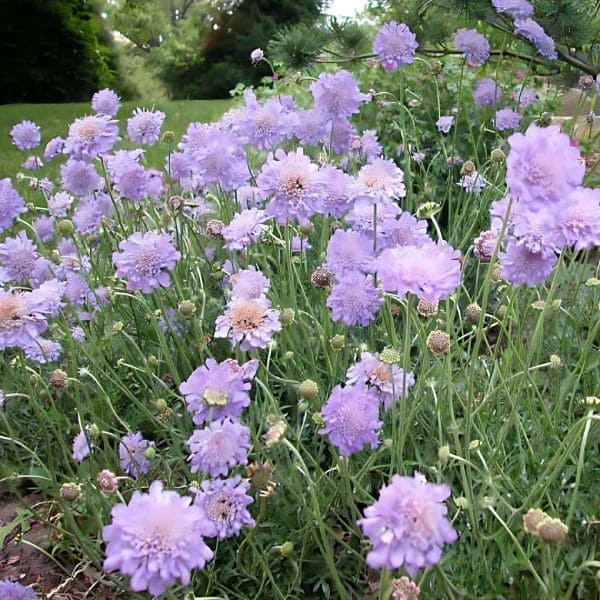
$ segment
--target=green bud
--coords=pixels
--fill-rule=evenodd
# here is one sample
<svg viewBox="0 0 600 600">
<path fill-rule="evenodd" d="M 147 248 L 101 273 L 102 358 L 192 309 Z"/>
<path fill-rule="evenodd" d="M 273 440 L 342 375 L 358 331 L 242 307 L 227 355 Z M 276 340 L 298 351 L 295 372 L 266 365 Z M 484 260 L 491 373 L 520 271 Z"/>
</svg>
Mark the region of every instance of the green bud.
<svg viewBox="0 0 600 600">
<path fill-rule="evenodd" d="M 61 486 L 59 494 L 62 499 L 68 502 L 74 502 L 80 497 L 81 493 L 81 488 L 77 483 L 69 482 L 65 483 Z"/>
<path fill-rule="evenodd" d="M 318 386 L 313 380 L 307 379 L 302 382 L 298 387 L 298 392 L 301 398 L 307 400 L 314 400 L 318 397 L 319 390 Z"/>
<path fill-rule="evenodd" d="M 155 458 L 156 454 L 156 450 L 155 450 L 154 446 L 150 446 L 144 451 L 144 455 L 148 460 L 152 460 Z"/>
<path fill-rule="evenodd" d="M 334 335 L 330 340 L 329 342 L 331 347 L 334 351 L 339 351 L 345 348 L 346 343 L 345 338 L 343 335 Z"/>
<path fill-rule="evenodd" d="M 401 357 L 398 351 L 391 347 L 386 347 L 380 354 L 380 360 L 387 364 L 396 364 L 400 362 Z"/>
<path fill-rule="evenodd" d="M 285 308 L 280 311 L 280 322 L 283 327 L 287 327 L 293 323 L 295 319 L 295 311 L 291 308 Z"/>
<path fill-rule="evenodd" d="M 74 227 L 72 221 L 67 219 L 62 219 L 64 220 L 59 221 L 57 225 L 57 229 L 60 234 L 67 236 L 73 235 Z"/>
<path fill-rule="evenodd" d="M 294 545 L 291 541 L 287 541 L 278 548 L 283 557 L 288 557 L 292 555 L 294 551 Z"/>
<path fill-rule="evenodd" d="M 169 144 L 173 142 L 175 138 L 175 134 L 173 131 L 167 130 L 162 135 L 162 141 Z"/>
<path fill-rule="evenodd" d="M 99 428 L 96 423 L 92 423 L 89 428 L 88 431 L 90 438 L 97 438 L 99 437 L 101 432 Z"/>
<path fill-rule="evenodd" d="M 440 203 L 432 202 L 425 202 L 418 207 L 416 215 L 420 219 L 428 219 L 430 218 L 440 211 L 441 207 Z"/>
<path fill-rule="evenodd" d="M 492 151 L 490 156 L 493 163 L 502 163 L 505 161 L 506 157 L 505 153 L 499 148 L 497 148 Z"/>
</svg>

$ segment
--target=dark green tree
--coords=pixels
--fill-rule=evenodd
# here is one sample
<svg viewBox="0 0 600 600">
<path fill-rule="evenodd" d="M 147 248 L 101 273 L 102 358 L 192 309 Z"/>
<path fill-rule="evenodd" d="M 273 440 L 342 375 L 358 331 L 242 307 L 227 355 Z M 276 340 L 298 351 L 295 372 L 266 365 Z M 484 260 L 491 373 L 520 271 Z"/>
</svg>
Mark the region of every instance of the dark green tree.
<svg viewBox="0 0 600 600">
<path fill-rule="evenodd" d="M 114 61 L 109 44 L 111 40 L 103 28 L 95 2 L 83 0 L 0 0 L 0 53 L 3 58 L 0 73 L 0 103 L 19 102 L 87 101 L 93 92 L 102 87 L 116 84 Z"/>
</svg>

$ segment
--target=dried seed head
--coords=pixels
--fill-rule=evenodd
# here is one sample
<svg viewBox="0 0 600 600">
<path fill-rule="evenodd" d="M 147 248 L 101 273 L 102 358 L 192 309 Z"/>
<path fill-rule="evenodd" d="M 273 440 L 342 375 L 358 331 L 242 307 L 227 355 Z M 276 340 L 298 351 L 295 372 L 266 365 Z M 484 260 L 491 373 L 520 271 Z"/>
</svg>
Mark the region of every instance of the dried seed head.
<svg viewBox="0 0 600 600">
<path fill-rule="evenodd" d="M 280 311 L 280 322 L 283 327 L 287 327 L 293 323 L 295 319 L 295 313 L 294 309 L 290 308 L 285 308 Z"/>
<path fill-rule="evenodd" d="M 461 169 L 461 174 L 464 175 L 470 174 L 476 171 L 476 167 L 474 163 L 472 161 L 468 160 L 463 165 Z"/>
<path fill-rule="evenodd" d="M 568 533 L 568 528 L 560 519 L 547 517 L 540 522 L 537 527 L 537 531 L 540 539 L 541 540 L 549 544 L 554 545 L 561 543 L 566 537 Z"/>
<path fill-rule="evenodd" d="M 313 286 L 320 288 L 325 288 L 330 286 L 332 277 L 332 273 L 328 269 L 321 267 L 316 268 L 311 275 L 310 281 Z"/>
<path fill-rule="evenodd" d="M 178 306 L 178 311 L 180 315 L 185 316 L 191 316 L 195 314 L 196 310 L 196 306 L 193 301 L 189 300 L 185 300 L 180 302 Z"/>
<path fill-rule="evenodd" d="M 57 390 L 65 390 L 68 386 L 68 374 L 64 371 L 60 369 L 56 369 L 50 374 L 48 382 L 52 387 Z"/>
<path fill-rule="evenodd" d="M 580 76 L 578 82 L 581 88 L 585 90 L 591 89 L 595 86 L 595 82 L 593 77 L 589 74 L 585 74 Z"/>
<path fill-rule="evenodd" d="M 217 238 L 221 236 L 221 232 L 225 226 L 224 222 L 220 220 L 213 219 L 208 221 L 206 227 L 206 232 L 210 237 Z"/>
<path fill-rule="evenodd" d="M 545 519 L 549 518 L 547 514 L 543 511 L 539 509 L 535 508 L 530 508 L 527 513 L 523 517 L 523 527 L 526 532 L 537 537 L 538 535 L 538 527 L 541 522 Z"/>
<path fill-rule="evenodd" d="M 449 351 L 450 345 L 450 336 L 446 332 L 439 330 L 433 330 L 428 336 L 426 342 L 426 346 L 432 353 L 436 355 L 440 355 L 445 353 Z"/>
<path fill-rule="evenodd" d="M 314 400 L 318 397 L 319 389 L 317 383 L 309 379 L 305 379 L 298 387 L 298 392 L 301 398 L 307 400 Z"/>
<path fill-rule="evenodd" d="M 264 436 L 265 443 L 268 448 L 270 448 L 276 445 L 281 442 L 284 437 L 287 430 L 287 424 L 283 420 L 279 419 L 274 420 L 268 418 L 267 421 L 270 422 L 270 426 L 268 430 Z"/>
<path fill-rule="evenodd" d="M 99 486 L 102 491 L 108 495 L 113 494 L 117 490 L 118 486 L 118 482 L 117 478 L 115 474 L 108 470 L 104 469 L 97 476 L 97 481 Z"/>
<path fill-rule="evenodd" d="M 335 335 L 329 340 L 331 348 L 335 351 L 340 351 L 345 348 L 346 343 L 345 338 L 343 335 Z"/>
<path fill-rule="evenodd" d="M 423 317 L 432 317 L 438 315 L 439 306 L 439 302 L 429 302 L 425 300 L 420 299 L 417 304 L 416 310 L 419 315 Z"/>
<path fill-rule="evenodd" d="M 481 314 L 481 307 L 476 303 L 471 303 L 465 308 L 464 315 L 468 322 L 474 325 L 478 324 Z"/>
<path fill-rule="evenodd" d="M 417 600 L 420 594 L 420 588 L 412 580 L 405 576 L 401 577 L 401 578 L 393 580 L 393 590 L 390 600 Z"/>
<path fill-rule="evenodd" d="M 561 357 L 555 354 L 552 354 L 549 359 L 551 369 L 555 369 L 557 370 L 562 368 L 563 367 L 563 363 Z"/>
<path fill-rule="evenodd" d="M 80 485 L 72 482 L 68 482 L 63 484 L 60 489 L 60 497 L 64 500 L 68 502 L 73 502 L 77 500 L 81 494 L 81 489 Z"/>
<path fill-rule="evenodd" d="M 246 466 L 246 475 L 250 481 L 252 489 L 261 492 L 265 492 L 275 488 L 277 484 L 273 481 L 272 481 L 274 469 L 273 465 L 269 460 L 262 464 L 255 461 Z"/>
</svg>

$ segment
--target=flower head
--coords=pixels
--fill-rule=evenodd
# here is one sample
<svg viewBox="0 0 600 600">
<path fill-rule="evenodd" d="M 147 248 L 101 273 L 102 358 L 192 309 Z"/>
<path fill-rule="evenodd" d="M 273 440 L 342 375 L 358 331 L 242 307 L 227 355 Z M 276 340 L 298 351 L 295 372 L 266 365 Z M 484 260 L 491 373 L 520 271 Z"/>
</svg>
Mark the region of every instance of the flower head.
<svg viewBox="0 0 600 600">
<path fill-rule="evenodd" d="M 333 273 L 338 276 L 348 272 L 359 271 L 366 272 L 371 269 L 374 257 L 373 244 L 372 240 L 361 232 L 339 229 L 334 232 L 329 241 L 327 248 L 327 268 Z"/>
<path fill-rule="evenodd" d="M 82 160 L 71 158 L 65 164 L 61 165 L 60 170 L 61 177 L 64 188 L 69 192 L 76 195 L 88 195 L 101 186 L 101 180 L 93 165 Z"/>
<path fill-rule="evenodd" d="M 127 132 L 130 139 L 134 142 L 140 144 L 153 145 L 159 140 L 161 128 L 165 118 L 165 113 L 160 111 L 137 108 L 133 112 L 132 116 L 127 120 Z"/>
<path fill-rule="evenodd" d="M 155 443 L 144 439 L 141 432 L 134 433 L 136 434 L 129 433 L 122 437 L 119 446 L 119 456 L 121 469 L 133 477 L 137 478 L 142 474 L 149 473 L 150 465 L 145 453 L 148 448 L 153 447 Z"/>
<path fill-rule="evenodd" d="M 359 112 L 360 103 L 370 100 L 370 96 L 360 92 L 358 85 L 351 73 L 346 70 L 342 69 L 334 73 L 321 73 L 316 81 L 309 87 L 314 99 L 314 110 L 325 120 L 330 120 L 334 121 L 347 118 L 354 114 Z"/>
<path fill-rule="evenodd" d="M 352 271 L 339 276 L 338 281 L 333 287 L 330 295 L 327 300 L 327 305 L 331 310 L 332 321 L 341 321 L 349 326 L 356 325 L 367 326 L 375 317 L 383 301 L 381 290 L 375 287 L 373 277 L 357 271 Z"/>
<path fill-rule="evenodd" d="M 13 144 L 20 150 L 28 150 L 37 147 L 41 140 L 40 127 L 33 122 L 28 120 L 25 120 L 13 126 L 10 133 Z"/>
<path fill-rule="evenodd" d="M 64 151 L 74 159 L 87 161 L 92 160 L 98 156 L 106 153 L 110 151 L 115 143 L 119 141 L 118 128 L 109 115 L 94 115 L 92 116 L 85 116 L 77 119 L 69 126 L 69 133 L 64 146 Z"/>
<path fill-rule="evenodd" d="M 73 458 L 77 463 L 81 463 L 84 459 L 90 455 L 90 448 L 86 434 L 82 431 L 80 431 L 73 440 L 72 447 L 72 454 Z"/>
<path fill-rule="evenodd" d="M 47 160 L 51 160 L 57 156 L 62 153 L 65 141 L 62 137 L 58 136 L 53 138 L 46 144 L 44 152 L 44 158 Z"/>
<path fill-rule="evenodd" d="M 577 250 L 589 250 L 600 245 L 600 189 L 580 187 L 570 194 L 568 205 L 563 210 L 560 216 L 560 231 L 564 240 L 564 245 L 572 246 Z"/>
<path fill-rule="evenodd" d="M 504 108 L 497 111 L 494 118 L 494 125 L 498 131 L 502 131 L 510 129 L 518 129 L 522 116 L 522 115 L 510 108 Z"/>
<path fill-rule="evenodd" d="M 374 200 L 390 199 L 395 197 L 400 198 L 406 196 L 406 189 L 404 183 L 404 175 L 402 171 L 392 160 L 380 158 L 375 158 L 369 163 L 363 166 L 360 170 L 353 186 L 354 197 L 358 199 L 369 199 Z"/>
<path fill-rule="evenodd" d="M 114 91 L 108 88 L 105 88 L 93 94 L 91 102 L 92 109 L 97 113 L 101 115 L 106 115 L 113 118 L 117 113 L 120 105 L 120 98 Z"/>
<path fill-rule="evenodd" d="M 191 569 L 202 568 L 213 557 L 213 553 L 204 542 L 202 536 L 207 534 L 204 516 L 196 506 L 191 505 L 191 497 L 182 497 L 174 491 L 164 491 L 162 482 L 154 481 L 150 487 L 148 495 L 135 491 L 128 504 L 117 504 L 111 511 L 112 522 L 103 528 L 102 535 L 106 545 L 105 572 L 117 570 L 130 577 L 130 588 L 137 593 L 146 590 L 153 596 L 160 595 L 178 580 L 184 585 L 189 585 Z"/>
<path fill-rule="evenodd" d="M 499 102 L 503 95 L 502 91 L 492 79 L 481 79 L 483 80 L 476 81 L 474 86 L 473 97 L 477 105 L 493 105 Z"/>
<path fill-rule="evenodd" d="M 421 246 L 432 241 L 427 232 L 427 221 L 423 220 L 419 220 L 407 212 L 403 212 L 398 219 L 388 220 L 384 224 L 379 230 L 380 234 L 378 238 L 380 248 L 390 247 L 413 246 Z"/>
<path fill-rule="evenodd" d="M 413 62 L 415 53 L 419 45 L 414 34 L 410 30 L 406 24 L 402 23 L 400 24 L 395 21 L 391 21 L 384 24 L 375 36 L 373 46 L 373 51 L 380 59 L 383 67 L 387 70 L 395 70 Z"/>
<path fill-rule="evenodd" d="M 4 274 L 8 279 L 20 284 L 25 282 L 32 274 L 39 258 L 36 247 L 22 229 L 15 238 L 5 238 L 4 242 L 0 244 L 0 264 L 4 270 Z"/>
<path fill-rule="evenodd" d="M 501 277 L 516 286 L 525 285 L 532 287 L 542 282 L 548 277 L 557 261 L 556 255 L 552 252 L 546 252 L 542 251 L 538 252 L 532 251 L 525 242 L 511 238 L 506 246 L 506 250 L 498 254 L 501 267 Z"/>
<path fill-rule="evenodd" d="M 261 61 L 264 57 L 264 51 L 260 48 L 256 48 L 251 52 L 250 57 L 252 64 L 256 64 Z"/>
<path fill-rule="evenodd" d="M 456 33 L 454 39 L 454 44 L 458 50 L 462 51 L 467 62 L 471 66 L 478 66 L 484 63 L 489 57 L 489 52 L 490 48 L 489 43 L 485 36 L 481 34 L 474 29 L 466 29 L 462 28 Z"/>
<path fill-rule="evenodd" d="M 62 352 L 62 345 L 58 342 L 38 337 L 23 349 L 26 357 L 39 363 L 40 364 L 46 364 L 58 360 Z"/>
<path fill-rule="evenodd" d="M 229 281 L 231 285 L 233 297 L 240 299 L 246 299 L 248 300 L 260 298 L 269 291 L 270 281 L 263 273 L 251 265 L 248 269 L 244 269 L 232 274 Z"/>
<path fill-rule="evenodd" d="M 533 44 L 541 55 L 548 59 L 553 60 L 557 59 L 558 57 L 554 41 L 544 30 L 538 23 L 531 18 L 525 18 L 523 19 L 516 19 L 514 23 L 515 33 L 523 37 Z"/>
<path fill-rule="evenodd" d="M 436 122 L 437 129 L 442 133 L 447 134 L 453 126 L 455 118 L 454 116 L 441 116 Z"/>
<path fill-rule="evenodd" d="M 268 217 L 265 216 L 265 211 L 255 208 L 249 208 L 235 215 L 229 224 L 222 229 L 221 234 L 226 243 L 224 248 L 234 251 L 240 251 L 244 248 L 256 242 L 267 228 L 263 223 Z"/>
<path fill-rule="evenodd" d="M 5 580 L 0 582 L 0 597 L 3 600 L 37 600 L 37 596 L 33 589 L 22 585 L 18 583 Z"/>
<path fill-rule="evenodd" d="M 372 568 L 387 568 L 393 571 L 403 566 L 413 578 L 420 570 L 440 562 L 442 544 L 453 543 L 457 538 L 457 534 L 446 517 L 447 509 L 444 503 L 451 493 L 449 486 L 428 483 L 423 475 L 416 473 L 411 477 L 393 476 L 390 485 L 381 487 L 378 500 L 364 511 L 364 517 L 358 521 L 358 525 L 373 544 L 373 548 L 367 556 L 367 564 Z"/>
<path fill-rule="evenodd" d="M 500 13 L 506 13 L 517 19 L 524 19 L 530 17 L 534 11 L 533 5 L 528 0 L 492 0 L 492 3 L 496 11 Z"/>
<path fill-rule="evenodd" d="M 17 216 L 27 211 L 24 200 L 13 187 L 10 178 L 0 179 L 0 233 L 10 227 Z"/>
</svg>

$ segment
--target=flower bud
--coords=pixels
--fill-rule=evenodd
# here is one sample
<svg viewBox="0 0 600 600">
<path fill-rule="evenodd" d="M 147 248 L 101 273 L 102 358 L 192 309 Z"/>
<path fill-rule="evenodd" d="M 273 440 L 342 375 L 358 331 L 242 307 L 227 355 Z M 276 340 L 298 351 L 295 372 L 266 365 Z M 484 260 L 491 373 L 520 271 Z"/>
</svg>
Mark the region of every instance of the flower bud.
<svg viewBox="0 0 600 600">
<path fill-rule="evenodd" d="M 550 368 L 553 369 L 558 370 L 562 368 L 563 364 L 562 360 L 561 359 L 558 355 L 554 354 L 552 354 L 549 359 L 550 364 Z"/>
<path fill-rule="evenodd" d="M 287 425 L 281 418 L 276 420 L 271 420 L 270 426 L 267 432 L 263 437 L 267 448 L 271 448 L 281 442 L 284 437 L 287 430 Z"/>
<path fill-rule="evenodd" d="M 99 437 L 101 432 L 100 429 L 97 424 L 93 423 L 87 429 L 90 438 L 95 439 Z"/>
<path fill-rule="evenodd" d="M 194 315 L 196 311 L 196 307 L 193 301 L 189 300 L 185 300 L 180 302 L 178 306 L 178 310 L 179 314 L 186 317 Z"/>
<path fill-rule="evenodd" d="M 291 556 L 293 554 L 294 550 L 294 545 L 291 541 L 286 541 L 285 543 L 278 547 L 278 549 L 282 556 L 287 557 Z"/>
<path fill-rule="evenodd" d="M 476 171 L 476 167 L 474 163 L 472 161 L 468 160 L 463 165 L 461 169 L 461 175 L 467 175 L 472 173 Z"/>
<path fill-rule="evenodd" d="M 173 142 L 175 138 L 175 134 L 173 131 L 167 130 L 162 135 L 162 141 L 169 144 Z"/>
<path fill-rule="evenodd" d="M 497 163 L 499 164 L 504 162 L 506 158 L 506 156 L 502 149 L 498 148 L 497 148 L 492 151 L 490 156 L 492 161 L 492 162 Z"/>
<path fill-rule="evenodd" d="M 62 499 L 68 502 L 73 502 L 79 499 L 81 492 L 81 488 L 77 483 L 69 482 L 65 483 L 61 486 L 59 494 Z"/>
<path fill-rule="evenodd" d="M 283 327 L 287 327 L 293 323 L 295 319 L 295 311 L 291 308 L 285 308 L 280 311 L 280 322 Z"/>
<path fill-rule="evenodd" d="M 315 400 L 319 393 L 319 389 L 317 384 L 312 380 L 306 378 L 298 387 L 298 392 L 301 398 L 305 400 Z"/>
<path fill-rule="evenodd" d="M 386 364 L 396 364 L 400 362 L 401 357 L 398 351 L 391 347 L 387 347 L 382 350 L 379 357 L 381 361 Z"/>
<path fill-rule="evenodd" d="M 215 219 L 208 221 L 206 227 L 206 232 L 210 237 L 217 238 L 221 236 L 221 233 L 225 225 L 223 221 Z"/>
<path fill-rule="evenodd" d="M 97 481 L 99 486 L 102 491 L 108 495 L 112 494 L 117 490 L 118 486 L 118 481 L 115 475 L 110 471 L 105 469 L 98 473 L 97 477 Z"/>
<path fill-rule="evenodd" d="M 173 195 L 169 200 L 169 207 L 170 207 L 172 211 L 176 212 L 182 210 L 185 205 L 185 201 L 183 197 L 178 195 Z"/>
<path fill-rule="evenodd" d="M 144 455 L 148 460 L 152 460 L 154 459 L 156 455 L 156 451 L 154 446 L 150 446 L 144 451 Z"/>
<path fill-rule="evenodd" d="M 334 335 L 330 340 L 329 342 L 331 347 L 334 351 L 340 351 L 345 348 L 346 344 L 345 337 L 342 335 L 337 334 L 339 335 Z"/>
<path fill-rule="evenodd" d="M 70 236 L 73 234 L 74 228 L 72 221 L 67 219 L 62 219 L 64 220 L 59 221 L 57 225 L 57 229 L 59 233 L 65 236 Z"/>
<path fill-rule="evenodd" d="M 65 390 L 68 386 L 68 374 L 64 371 L 60 369 L 55 369 L 50 375 L 48 381 L 51 386 L 52 387 L 57 390 Z"/>
<path fill-rule="evenodd" d="M 450 455 L 450 449 L 448 445 L 444 445 L 438 449 L 438 458 L 442 464 L 446 464 L 448 462 Z"/>
<path fill-rule="evenodd" d="M 441 208 L 441 204 L 434 202 L 425 202 L 418 207 L 416 214 L 419 219 L 428 219 L 435 215 Z"/>
<path fill-rule="evenodd" d="M 314 225 L 310 222 L 300 226 L 299 229 L 300 234 L 304 236 L 304 237 L 308 237 L 310 235 L 314 232 Z"/>
<path fill-rule="evenodd" d="M 167 409 L 168 405 L 165 399 L 161 398 L 158 399 L 153 402 L 155 410 L 159 413 L 162 413 Z"/>
</svg>

